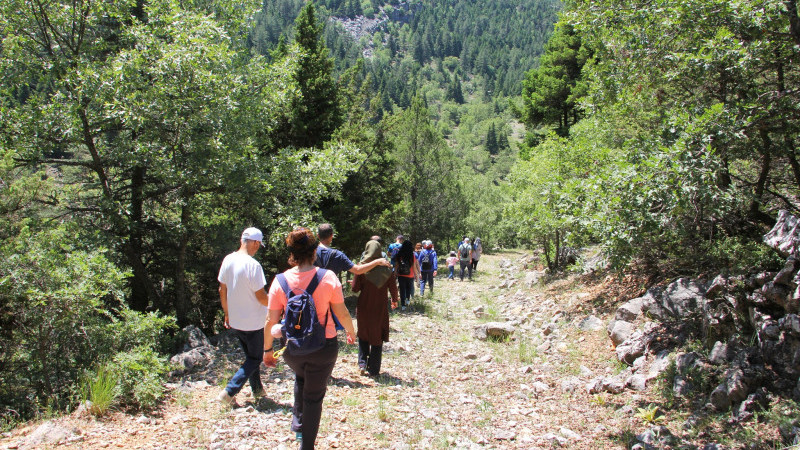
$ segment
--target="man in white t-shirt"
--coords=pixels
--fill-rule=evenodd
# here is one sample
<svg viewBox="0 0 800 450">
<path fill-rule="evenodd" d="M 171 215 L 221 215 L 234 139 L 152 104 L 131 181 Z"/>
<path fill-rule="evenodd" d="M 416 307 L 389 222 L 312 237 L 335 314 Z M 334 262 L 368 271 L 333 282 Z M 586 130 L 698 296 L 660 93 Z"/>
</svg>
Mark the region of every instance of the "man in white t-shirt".
<svg viewBox="0 0 800 450">
<path fill-rule="evenodd" d="M 263 394 L 263 387 L 260 377 L 260 365 L 263 358 L 264 328 L 267 313 L 268 297 L 265 290 L 266 280 L 262 267 L 253 257 L 262 245 L 263 235 L 258 228 L 247 228 L 241 235 L 239 250 L 226 256 L 222 263 L 218 276 L 220 300 L 224 313 L 224 326 L 233 330 L 242 345 L 246 358 L 241 366 L 218 396 L 219 401 L 228 404 L 233 404 L 235 395 L 241 390 L 245 382 L 249 380 L 253 395 L 257 398 Z"/>
</svg>

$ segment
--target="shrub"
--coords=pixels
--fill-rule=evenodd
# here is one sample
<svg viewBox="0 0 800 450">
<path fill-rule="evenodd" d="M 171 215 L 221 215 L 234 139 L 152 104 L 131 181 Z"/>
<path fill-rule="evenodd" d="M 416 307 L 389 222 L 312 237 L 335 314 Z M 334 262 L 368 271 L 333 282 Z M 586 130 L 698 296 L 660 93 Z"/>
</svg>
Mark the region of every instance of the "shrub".
<svg viewBox="0 0 800 450">
<path fill-rule="evenodd" d="M 131 350 L 118 353 L 114 356 L 113 366 L 118 375 L 122 402 L 128 406 L 143 409 L 153 408 L 163 397 L 164 393 L 163 377 L 171 369 L 164 359 L 147 346 L 140 346 Z"/>
<path fill-rule="evenodd" d="M 78 231 L 61 224 L 57 228 L 35 232 L 23 227 L 17 235 L 0 243 L 0 414 L 3 422 L 29 420 L 44 411 L 65 411 L 81 393 L 86 374 L 97 370 L 97 361 L 111 361 L 117 353 L 146 348 L 154 351 L 158 346 L 163 330 L 174 326 L 174 319 L 153 314 L 141 314 L 129 310 L 122 302 L 125 273 L 115 266 L 107 257 L 104 248 L 81 248 L 75 237 Z"/>
<path fill-rule="evenodd" d="M 734 237 L 725 237 L 714 242 L 709 247 L 708 252 L 715 261 L 717 267 L 725 267 L 734 274 L 751 272 L 754 268 L 760 268 L 774 270 L 780 269 L 785 261 L 777 252 L 762 243 L 755 240 L 744 237 L 732 236 Z"/>
</svg>

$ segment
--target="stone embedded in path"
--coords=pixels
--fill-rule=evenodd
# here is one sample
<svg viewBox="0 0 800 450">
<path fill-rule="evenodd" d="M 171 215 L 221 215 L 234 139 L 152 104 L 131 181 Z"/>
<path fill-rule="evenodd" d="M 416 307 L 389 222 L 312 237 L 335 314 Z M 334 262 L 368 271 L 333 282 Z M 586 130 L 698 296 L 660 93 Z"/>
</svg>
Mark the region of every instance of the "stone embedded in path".
<svg viewBox="0 0 800 450">
<path fill-rule="evenodd" d="M 590 315 L 590 316 L 582 320 L 579 325 L 579 328 L 584 331 L 595 331 L 599 330 L 603 328 L 603 321 L 594 315 Z"/>
<path fill-rule="evenodd" d="M 487 322 L 487 323 L 476 325 L 474 329 L 474 336 L 480 340 L 486 340 L 490 338 L 500 340 L 508 338 L 513 335 L 516 330 L 514 326 L 506 322 Z"/>
</svg>

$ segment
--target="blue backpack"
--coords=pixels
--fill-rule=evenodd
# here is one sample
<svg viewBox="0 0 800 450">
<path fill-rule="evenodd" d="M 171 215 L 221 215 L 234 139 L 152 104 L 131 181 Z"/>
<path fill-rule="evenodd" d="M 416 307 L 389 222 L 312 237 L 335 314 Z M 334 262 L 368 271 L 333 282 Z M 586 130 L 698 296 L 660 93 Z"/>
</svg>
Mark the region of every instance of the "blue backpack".
<svg viewBox="0 0 800 450">
<path fill-rule="evenodd" d="M 278 274 L 276 278 L 287 298 L 287 303 L 284 316 L 284 323 L 282 327 L 282 333 L 286 340 L 287 351 L 293 355 L 306 355 L 321 349 L 325 345 L 326 339 L 327 314 L 324 325 L 319 322 L 314 301 L 312 294 L 326 273 L 326 269 L 317 269 L 317 272 L 305 290 L 298 289 L 299 293 L 295 294 L 289 287 L 284 274 Z"/>
<path fill-rule="evenodd" d="M 420 261 L 421 271 L 428 272 L 433 270 L 433 251 L 425 249 L 420 252 Z"/>
</svg>

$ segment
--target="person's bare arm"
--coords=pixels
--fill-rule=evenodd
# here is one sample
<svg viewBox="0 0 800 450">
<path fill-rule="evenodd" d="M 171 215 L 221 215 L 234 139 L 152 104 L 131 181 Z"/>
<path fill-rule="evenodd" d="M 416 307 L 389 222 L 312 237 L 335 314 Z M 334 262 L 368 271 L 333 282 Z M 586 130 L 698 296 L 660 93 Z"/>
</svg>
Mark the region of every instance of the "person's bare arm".
<svg viewBox="0 0 800 450">
<path fill-rule="evenodd" d="M 224 314 L 224 328 L 230 328 L 228 311 L 227 298 L 227 287 L 224 283 L 220 283 L 218 292 L 219 290 L 220 299 L 222 307 Z"/>
<path fill-rule="evenodd" d="M 361 264 L 357 264 L 350 268 L 349 272 L 355 275 L 359 275 L 367 272 L 378 266 L 391 267 L 391 263 L 384 258 L 379 258 L 368 263 Z"/>
<path fill-rule="evenodd" d="M 262 288 L 256 291 L 255 290 L 255 295 L 258 302 L 263 305 L 268 307 L 268 295 L 265 290 L 266 289 Z"/>
<path fill-rule="evenodd" d="M 274 338 L 271 333 L 272 327 L 279 323 L 282 312 L 281 310 L 269 310 L 268 313 L 267 322 L 264 329 L 264 349 L 263 362 L 268 367 L 276 367 L 277 363 L 273 350 L 273 340 Z"/>
<path fill-rule="evenodd" d="M 355 330 L 352 321 L 352 319 L 344 303 L 337 303 L 335 304 L 331 304 L 331 309 L 345 329 L 347 336 L 347 344 L 354 344 L 356 336 Z"/>
</svg>

